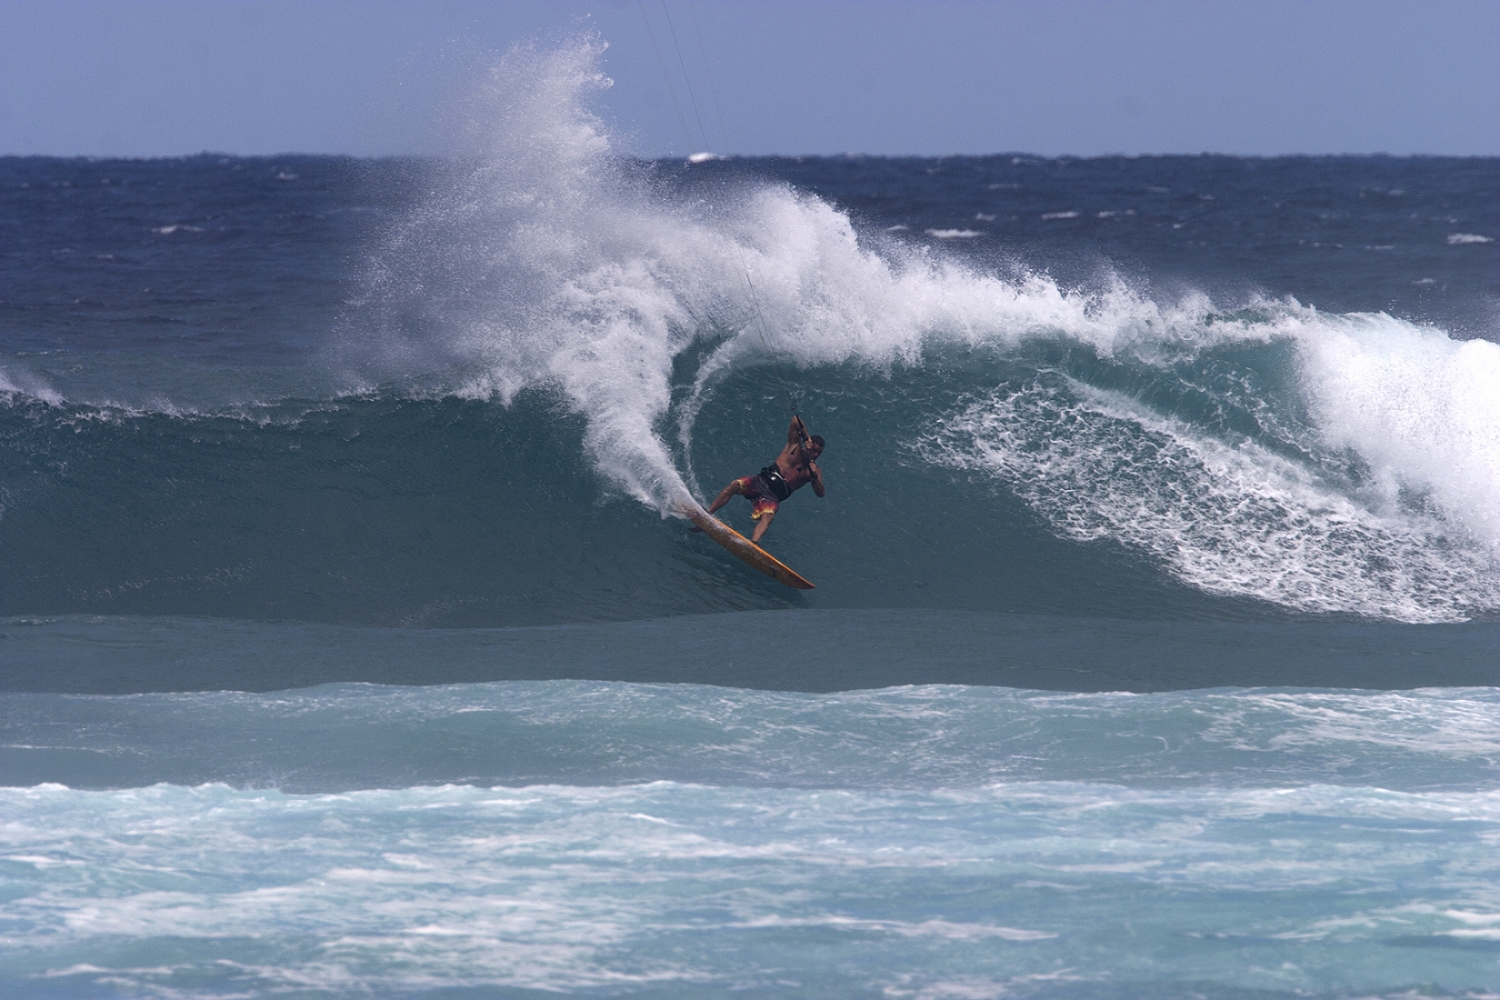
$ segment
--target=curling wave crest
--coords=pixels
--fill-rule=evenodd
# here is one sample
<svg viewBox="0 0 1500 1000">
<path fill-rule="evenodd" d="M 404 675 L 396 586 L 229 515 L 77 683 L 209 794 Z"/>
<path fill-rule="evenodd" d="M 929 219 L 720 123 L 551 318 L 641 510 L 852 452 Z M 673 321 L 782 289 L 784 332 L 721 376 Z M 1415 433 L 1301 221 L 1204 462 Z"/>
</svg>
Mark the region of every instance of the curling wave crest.
<svg viewBox="0 0 1500 1000">
<path fill-rule="evenodd" d="M 1500 348 L 1486 342 L 1456 343 L 1441 334 L 1382 316 L 1320 317 L 1310 310 L 1287 308 L 1274 326 L 1294 344 L 1306 426 L 1295 426 L 1296 414 L 1258 414 L 1259 439 L 1220 433 L 1153 409 L 1140 400 L 1052 372 L 968 398 L 942 421 L 926 452 L 942 465 L 986 473 L 1026 500 L 1059 533 L 1081 540 L 1108 539 L 1150 556 L 1180 579 L 1211 593 L 1259 598 L 1302 611 L 1354 613 L 1414 622 L 1456 620 L 1500 608 L 1496 513 L 1500 499 Z"/>
</svg>

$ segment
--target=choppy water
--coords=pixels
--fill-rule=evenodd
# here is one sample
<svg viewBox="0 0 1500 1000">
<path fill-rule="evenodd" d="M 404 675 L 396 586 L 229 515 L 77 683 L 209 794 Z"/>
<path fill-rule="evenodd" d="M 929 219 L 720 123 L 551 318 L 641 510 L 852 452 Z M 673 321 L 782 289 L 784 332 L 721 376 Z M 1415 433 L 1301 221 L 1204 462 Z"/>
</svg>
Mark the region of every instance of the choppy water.
<svg viewBox="0 0 1500 1000">
<path fill-rule="evenodd" d="M 203 158 L 163 161 L 0 160 L 0 787 L 0 976 L 14 996 L 753 996 L 1321 997 L 1500 995 L 1495 665 L 1500 659 L 1500 163 L 1439 158 L 771 159 L 648 164 L 621 158 L 587 107 L 598 55 L 587 46 L 512 56 L 496 70 L 474 157 L 450 162 Z M 799 493 L 783 507 L 766 545 L 819 585 L 801 594 L 754 574 L 670 514 L 767 462 L 785 433 L 787 389 L 824 438 L 828 498 Z"/>
</svg>

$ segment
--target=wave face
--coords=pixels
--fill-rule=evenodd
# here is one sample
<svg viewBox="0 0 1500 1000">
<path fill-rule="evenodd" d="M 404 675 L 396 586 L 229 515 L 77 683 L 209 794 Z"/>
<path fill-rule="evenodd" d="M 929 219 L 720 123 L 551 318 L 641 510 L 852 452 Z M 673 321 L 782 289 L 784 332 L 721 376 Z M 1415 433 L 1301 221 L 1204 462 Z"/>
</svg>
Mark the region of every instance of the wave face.
<svg viewBox="0 0 1500 1000">
<path fill-rule="evenodd" d="M 590 415 L 569 412 L 558 395 L 538 390 L 511 401 L 376 393 L 328 401 L 247 406 L 240 414 L 139 413 L 15 398 L 0 413 L 6 461 L 0 546 L 8 570 L 1 608 L 8 613 L 170 613 L 382 624 L 515 625 L 780 607 L 917 607 L 1135 617 L 1337 612 L 1412 622 L 1491 617 L 1500 605 L 1495 451 L 1500 349 L 1480 340 L 1461 343 L 1387 319 L 1303 319 L 1319 333 L 1307 352 L 1247 323 L 1266 342 L 1215 347 L 1163 364 L 1109 357 L 1047 335 L 1032 344 L 941 347 L 883 373 L 852 364 L 808 366 L 798 374 L 819 385 L 817 429 L 828 439 L 829 500 L 793 499 L 766 544 L 821 585 L 808 597 L 782 593 L 662 517 L 671 494 L 627 496 L 636 487 L 686 484 L 701 497 L 769 460 L 782 429 L 764 369 L 723 372 L 698 395 L 685 375 L 647 450 L 679 456 L 651 481 L 591 457 Z M 725 515 L 748 530 L 738 500 Z"/>
</svg>

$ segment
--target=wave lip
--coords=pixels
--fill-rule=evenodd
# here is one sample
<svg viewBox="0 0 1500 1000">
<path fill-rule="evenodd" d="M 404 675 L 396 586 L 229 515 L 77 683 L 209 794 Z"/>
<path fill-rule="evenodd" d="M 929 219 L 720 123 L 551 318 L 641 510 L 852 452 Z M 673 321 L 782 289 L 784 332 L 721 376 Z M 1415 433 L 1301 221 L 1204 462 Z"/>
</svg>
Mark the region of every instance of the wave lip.
<svg viewBox="0 0 1500 1000">
<path fill-rule="evenodd" d="M 1469 533 L 1481 550 L 1500 558 L 1500 345 L 1481 340 L 1455 341 L 1439 330 L 1415 326 L 1384 316 L 1350 316 L 1321 322 L 1299 333 L 1298 346 L 1313 415 L 1322 436 L 1333 447 L 1353 449 L 1371 467 L 1371 490 L 1389 511 L 1421 502 Z M 1406 500 L 1402 492 L 1418 494 Z"/>
<path fill-rule="evenodd" d="M 1304 612 L 1355 614 L 1413 622 L 1454 621 L 1500 611 L 1500 347 L 1484 340 L 1456 341 L 1443 332 L 1382 315 L 1325 315 L 1292 303 L 1261 303 L 1247 320 L 1215 321 L 1215 309 L 1180 315 L 1169 329 L 1106 308 L 1094 322 L 1136 335 L 1089 339 L 1108 348 L 1120 375 L 1044 370 L 965 397 L 915 449 L 940 465 L 1000 480 L 1062 535 L 1083 542 L 1110 541 L 1147 556 L 1179 579 L 1207 593 L 1254 598 Z M 1120 378 L 1166 386 L 1193 406 L 1176 413 L 1119 386 Z M 1226 360 L 1247 350 L 1261 351 L 1257 361 Z"/>
</svg>

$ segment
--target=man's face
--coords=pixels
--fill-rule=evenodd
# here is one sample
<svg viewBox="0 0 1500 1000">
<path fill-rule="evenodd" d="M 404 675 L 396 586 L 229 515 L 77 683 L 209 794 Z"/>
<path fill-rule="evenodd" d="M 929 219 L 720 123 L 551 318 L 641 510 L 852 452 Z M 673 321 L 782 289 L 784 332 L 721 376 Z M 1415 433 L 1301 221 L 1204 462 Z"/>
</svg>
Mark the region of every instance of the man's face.
<svg viewBox="0 0 1500 1000">
<path fill-rule="evenodd" d="M 805 449 L 812 461 L 816 461 L 822 453 L 822 447 L 814 443 L 809 446 Z"/>
</svg>

